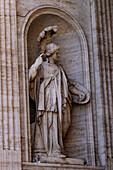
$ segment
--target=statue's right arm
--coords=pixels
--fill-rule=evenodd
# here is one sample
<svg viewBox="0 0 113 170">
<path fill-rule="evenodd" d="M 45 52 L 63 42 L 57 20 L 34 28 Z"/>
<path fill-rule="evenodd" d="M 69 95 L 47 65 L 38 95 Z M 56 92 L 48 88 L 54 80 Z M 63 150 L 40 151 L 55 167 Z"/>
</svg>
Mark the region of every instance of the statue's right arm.
<svg viewBox="0 0 113 170">
<path fill-rule="evenodd" d="M 35 78 L 37 74 L 37 70 L 41 64 L 42 64 L 43 60 L 42 58 L 43 54 L 40 54 L 40 55 L 36 60 L 34 64 L 30 67 L 29 72 L 29 81 L 31 81 Z"/>
</svg>

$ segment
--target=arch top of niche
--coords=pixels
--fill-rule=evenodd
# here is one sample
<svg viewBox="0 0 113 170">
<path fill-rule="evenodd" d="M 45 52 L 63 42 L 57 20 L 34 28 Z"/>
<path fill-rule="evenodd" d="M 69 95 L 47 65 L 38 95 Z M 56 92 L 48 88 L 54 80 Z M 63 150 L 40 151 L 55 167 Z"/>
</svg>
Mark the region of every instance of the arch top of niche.
<svg viewBox="0 0 113 170">
<path fill-rule="evenodd" d="M 89 66 L 88 57 L 88 48 L 86 38 L 84 33 L 80 25 L 79 24 L 72 15 L 71 15 L 66 11 L 61 9 L 61 8 L 55 6 L 47 5 L 43 5 L 45 6 L 40 6 L 32 10 L 27 14 L 25 19 L 24 22 L 22 29 L 22 48 L 26 48 L 26 49 L 21 50 L 24 52 L 22 56 L 27 57 L 27 49 L 25 43 L 26 45 L 27 43 L 27 36 L 29 28 L 33 21 L 38 17 L 42 15 L 51 14 L 51 15 L 55 15 L 61 18 L 67 22 L 73 29 L 73 30 L 77 32 L 80 41 L 82 53 L 82 61 L 85 66 L 83 68 L 84 80 L 84 84 L 87 89 L 90 90 L 90 86 L 89 73 L 89 69 L 88 64 Z"/>
<path fill-rule="evenodd" d="M 86 43 L 86 48 L 87 48 L 87 43 L 85 42 L 84 41 L 86 41 L 86 39 L 84 33 L 82 29 L 78 23 L 75 19 L 74 17 L 67 12 L 68 12 L 58 7 L 60 7 L 50 6 L 50 5 L 47 6 L 48 5 L 40 6 L 32 10 L 27 14 L 26 18 L 25 17 L 24 24 L 23 24 L 22 33 L 25 33 L 26 31 L 28 31 L 30 24 L 33 22 L 34 19 L 40 16 L 40 15 L 44 15 L 44 14 L 53 14 L 53 15 L 59 16 L 60 18 L 64 19 L 67 22 L 73 27 L 73 29 L 78 32 L 80 38 L 81 38 L 81 41 L 83 41 L 85 46 L 85 43 Z"/>
</svg>

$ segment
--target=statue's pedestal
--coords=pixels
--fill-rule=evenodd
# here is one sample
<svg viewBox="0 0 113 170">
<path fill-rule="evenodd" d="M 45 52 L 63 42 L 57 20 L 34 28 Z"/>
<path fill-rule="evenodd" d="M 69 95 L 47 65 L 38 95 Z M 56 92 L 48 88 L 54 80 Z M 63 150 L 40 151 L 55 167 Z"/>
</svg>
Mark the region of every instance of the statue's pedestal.
<svg viewBox="0 0 113 170">
<path fill-rule="evenodd" d="M 103 167 L 96 167 L 88 166 L 74 165 L 67 164 L 57 163 L 59 164 L 51 163 L 37 163 L 23 162 L 22 165 L 22 169 L 25 170 L 105 170 L 105 168 Z M 79 164 L 77 162 L 75 163 Z M 79 160 L 78 162 L 80 163 Z M 75 160 L 77 161 L 77 159 Z"/>
<path fill-rule="evenodd" d="M 50 157 L 42 156 L 40 159 L 40 163 L 44 163 L 57 164 L 66 164 L 75 165 L 79 165 L 84 166 L 84 160 L 80 159 L 68 158 L 52 157 Z"/>
<path fill-rule="evenodd" d="M 22 165 L 22 169 L 25 170 L 38 170 L 36 169 L 43 170 L 105 170 L 105 168 L 100 167 L 84 166 L 84 161 L 82 159 L 66 158 L 52 157 L 42 156 L 40 159 L 40 163 L 23 162 Z"/>
</svg>

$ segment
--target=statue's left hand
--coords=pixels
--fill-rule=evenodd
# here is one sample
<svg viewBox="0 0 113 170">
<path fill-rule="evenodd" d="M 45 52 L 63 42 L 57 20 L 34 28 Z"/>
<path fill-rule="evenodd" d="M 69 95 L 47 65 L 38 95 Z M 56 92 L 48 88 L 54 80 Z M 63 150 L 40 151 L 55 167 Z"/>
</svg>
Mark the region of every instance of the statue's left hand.
<svg viewBox="0 0 113 170">
<path fill-rule="evenodd" d="M 86 97 L 87 96 L 83 93 L 81 94 L 79 94 L 79 102 L 84 101 Z"/>
<path fill-rule="evenodd" d="M 72 101 L 75 103 L 80 104 L 84 104 L 88 102 L 90 98 L 90 93 L 89 92 L 85 87 L 78 83 L 73 80 L 70 80 L 69 78 L 69 90 L 71 94 L 72 98 Z"/>
</svg>

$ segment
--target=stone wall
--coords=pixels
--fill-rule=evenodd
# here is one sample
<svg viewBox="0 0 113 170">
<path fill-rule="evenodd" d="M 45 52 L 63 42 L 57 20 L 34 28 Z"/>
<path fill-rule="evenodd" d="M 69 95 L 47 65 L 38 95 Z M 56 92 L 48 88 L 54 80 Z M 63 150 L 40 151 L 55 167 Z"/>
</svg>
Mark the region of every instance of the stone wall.
<svg viewBox="0 0 113 170">
<path fill-rule="evenodd" d="M 59 30 L 58 37 L 54 38 L 54 42 L 59 43 L 61 48 L 59 62 L 62 66 L 69 77 L 84 85 L 91 93 L 91 101 L 86 105 L 81 106 L 77 105 L 73 105 L 71 117 L 71 125 L 64 142 L 66 154 L 69 157 L 87 159 L 88 165 L 95 166 L 106 166 L 112 169 L 113 145 L 113 66 L 113 46 L 112 42 L 113 38 L 113 4 L 112 0 L 43 0 L 1 0 L 0 3 L 0 151 L 0 167 L 5 168 L 9 167 L 15 169 L 21 169 L 21 162 L 29 162 L 31 158 L 30 116 L 29 103 L 28 76 L 28 69 L 39 53 L 36 42 L 36 39 L 40 31 L 42 31 L 44 27 L 52 24 L 59 26 Z"/>
<path fill-rule="evenodd" d="M 70 6 L 67 11 L 68 3 L 64 2 L 61 3 L 57 2 L 58 6 L 55 5 L 55 3 L 51 4 L 49 2 L 45 4 L 45 2 L 41 1 L 28 1 L 28 3 L 22 1 L 18 1 L 17 5 L 18 17 L 18 33 L 19 55 L 20 80 L 20 88 L 23 89 L 22 83 L 24 81 L 28 82 L 28 69 L 35 60 L 39 53 L 36 40 L 39 33 L 46 27 L 50 25 L 58 25 L 59 29 L 58 36 L 54 38 L 54 42 L 58 43 L 60 46 L 60 55 L 59 62 L 64 69 L 68 77 L 73 79 L 77 81 L 82 84 L 90 91 L 89 67 L 88 54 L 88 47 L 86 38 L 83 30 L 80 25 L 81 24 L 88 36 L 88 41 L 91 42 L 91 38 L 89 34 L 90 32 L 90 9 L 87 3 L 81 6 L 82 1 L 70 2 Z M 71 113 L 72 118 L 72 122 L 67 136 L 64 141 L 65 145 L 65 150 L 68 157 L 73 157 L 85 159 L 90 160 L 88 164 L 93 164 L 94 160 L 93 142 L 92 133 L 92 126 L 90 121 L 91 119 L 91 103 L 83 106 L 73 105 L 72 114 Z M 81 14 L 81 18 L 84 17 L 84 19 L 81 19 L 81 23 L 77 22 L 79 16 L 78 15 L 79 11 L 73 9 L 72 11 L 71 7 L 75 2 L 75 7 L 78 6 L 82 9 L 77 8 L 77 10 L 81 10 L 82 12 L 87 10 L 87 13 Z M 25 91 L 25 97 L 23 96 L 23 92 L 21 89 L 22 95 L 20 99 L 20 103 L 22 103 L 22 107 L 26 105 L 23 103 L 25 98 L 27 94 L 28 95 L 27 82 Z M 21 70 L 25 65 L 25 78 L 23 74 L 22 76 Z M 23 123 L 25 123 L 23 113 L 25 108 L 21 109 Z M 27 143 L 27 133 L 23 131 L 21 136 L 25 136 Z M 24 160 L 27 152 L 24 147 L 23 150 Z M 26 111 L 29 116 L 29 108 L 24 111 L 26 116 Z M 85 28 L 86 26 L 86 21 L 89 27 Z M 25 54 L 27 50 L 29 55 Z M 27 98 L 25 103 L 29 102 Z M 21 56 L 23 52 L 25 56 Z M 24 41 L 22 45 L 20 42 Z M 28 103 L 26 107 L 29 107 Z M 21 146 L 25 147 L 25 144 Z M 25 43 L 24 48 L 22 47 Z M 29 144 L 26 145 L 29 147 Z M 24 26 L 22 30 L 23 24 Z M 88 119 L 88 121 L 85 120 Z"/>
<path fill-rule="evenodd" d="M 60 42 L 61 49 L 60 52 L 61 57 L 59 60 L 60 64 L 64 67 L 64 69 L 70 77 L 84 85 L 90 90 L 91 94 L 91 99 L 90 103 L 86 106 L 73 106 L 72 115 L 72 123 L 66 138 L 64 142 L 66 151 L 68 156 L 76 157 L 80 158 L 84 158 L 88 160 L 88 164 L 93 165 L 101 165 L 105 166 L 109 162 L 107 158 L 112 158 L 112 116 L 113 116 L 112 109 L 112 42 L 112 1 L 108 0 L 101 1 L 91 0 L 84 0 L 68 1 L 64 0 L 54 1 L 30 1 L 17 1 L 18 21 L 18 34 L 21 35 L 22 26 L 25 22 L 28 15 L 32 18 L 34 10 L 37 14 L 37 19 L 32 20 L 30 27 L 28 25 L 29 30 L 27 36 L 28 49 L 28 57 L 24 60 L 28 60 L 25 68 L 27 73 L 27 63 L 30 66 L 35 59 L 38 52 L 36 45 L 36 39 L 34 39 L 42 29 L 52 23 L 55 24 L 57 23 L 60 28 L 61 32 L 58 38 L 53 41 Z M 79 59 L 82 55 L 81 45 L 84 44 L 81 42 L 76 29 L 73 33 L 73 25 L 68 20 L 67 24 L 64 20 L 62 12 L 59 16 L 53 16 L 50 12 L 47 16 L 47 13 L 42 16 L 38 15 L 39 11 L 37 10 L 40 8 L 44 9 L 45 6 L 52 6 L 61 9 L 65 11 L 70 15 L 77 21 L 85 35 L 87 43 L 86 49 L 88 54 L 88 64 L 84 63 L 83 58 Z M 71 35 L 68 34 L 68 30 L 71 30 Z M 64 64 L 64 57 L 67 60 Z M 86 73 L 89 77 L 84 76 Z M 74 62 L 77 67 L 74 67 Z M 21 62 L 20 64 L 20 71 L 21 69 Z M 31 12 L 31 16 L 29 15 Z"/>
<path fill-rule="evenodd" d="M 106 1 L 91 1 L 91 8 L 92 30 L 92 36 L 93 48 L 92 53 L 93 51 L 94 75 L 94 79 L 91 80 L 96 84 L 92 83 L 92 99 L 94 99 L 93 106 L 93 118 L 94 132 L 95 146 L 96 160 L 97 164 L 102 164 L 104 165 L 108 163 L 108 160 L 112 158 L 113 152 L 113 122 L 112 123 L 113 117 L 113 91 L 112 93 L 113 88 L 112 84 L 113 80 L 112 75 L 113 56 L 112 35 L 112 21 L 113 23 L 112 17 L 113 13 L 112 12 L 112 4 L 111 6 L 112 1 L 108 0 L 104 0 Z"/>
</svg>

